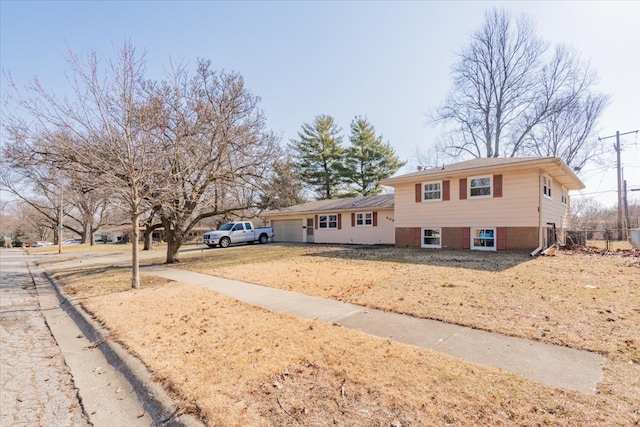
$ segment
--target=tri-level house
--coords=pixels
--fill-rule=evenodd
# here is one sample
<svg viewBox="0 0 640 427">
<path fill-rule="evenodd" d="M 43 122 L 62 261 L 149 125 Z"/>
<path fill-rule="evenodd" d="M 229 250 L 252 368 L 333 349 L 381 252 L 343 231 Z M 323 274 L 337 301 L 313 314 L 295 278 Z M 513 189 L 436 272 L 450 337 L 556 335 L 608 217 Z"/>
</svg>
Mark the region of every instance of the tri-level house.
<svg viewBox="0 0 640 427">
<path fill-rule="evenodd" d="M 560 158 L 551 157 L 537 158 L 481 158 L 419 171 L 382 180 L 380 184 L 393 187 L 395 191 L 394 209 L 395 245 L 402 247 L 444 248 L 495 251 L 538 251 L 554 243 L 556 238 L 562 240 L 568 224 L 570 203 L 568 191 L 583 189 L 584 185 Z"/>
</svg>

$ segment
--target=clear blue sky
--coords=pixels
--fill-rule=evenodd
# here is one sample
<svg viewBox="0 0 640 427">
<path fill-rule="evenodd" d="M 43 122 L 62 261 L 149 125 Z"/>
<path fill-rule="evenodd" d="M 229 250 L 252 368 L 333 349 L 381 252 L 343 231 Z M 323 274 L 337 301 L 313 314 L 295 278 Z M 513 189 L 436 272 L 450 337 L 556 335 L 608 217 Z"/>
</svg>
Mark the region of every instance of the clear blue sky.
<svg viewBox="0 0 640 427">
<path fill-rule="evenodd" d="M 0 60 L 3 71 L 10 71 L 20 85 L 35 75 L 48 87 L 64 94 L 67 50 L 85 54 L 90 49 L 109 57 L 127 40 L 146 53 L 150 78 L 161 78 L 170 61 L 193 61 L 199 57 L 211 59 L 216 67 L 240 72 L 251 91 L 261 97 L 269 127 L 281 135 L 284 143 L 296 137 L 301 125 L 319 114 L 332 114 L 347 136 L 349 122 L 357 115 L 365 115 L 408 164 L 404 171 L 415 168 L 415 149 L 429 147 L 440 131 L 426 125 L 426 113 L 443 101 L 451 85 L 450 67 L 455 61 L 455 51 L 469 40 L 469 35 L 482 24 L 486 7 L 504 6 L 515 14 L 526 13 L 536 22 L 539 35 L 552 43 L 563 42 L 575 46 L 601 75 L 600 90 L 613 96 L 613 102 L 601 120 L 599 137 L 640 129 L 640 2 L 329 2 L 323 2 L 103 1 L 0 1 Z M 609 206 L 616 203 L 614 138 L 601 142 L 610 159 L 608 168 L 588 166 L 580 176 L 588 186 L 580 193 L 594 195 Z M 640 188 L 640 141 L 633 135 L 624 138 L 622 160 L 628 184 Z M 633 200 L 640 201 L 640 192 L 633 192 Z M 7 86 L 2 77 L 2 90 Z"/>
</svg>

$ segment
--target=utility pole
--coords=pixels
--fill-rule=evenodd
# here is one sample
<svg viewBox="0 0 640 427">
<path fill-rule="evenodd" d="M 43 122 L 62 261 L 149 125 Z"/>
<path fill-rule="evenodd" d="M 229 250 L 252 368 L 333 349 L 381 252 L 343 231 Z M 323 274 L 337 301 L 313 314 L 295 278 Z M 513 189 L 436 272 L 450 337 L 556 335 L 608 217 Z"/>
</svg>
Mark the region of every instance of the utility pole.
<svg viewBox="0 0 640 427">
<path fill-rule="evenodd" d="M 638 129 L 637 130 L 621 133 L 617 130 L 615 135 L 599 138 L 597 139 L 600 141 L 614 137 L 616 138 L 616 142 L 614 146 L 617 156 L 617 179 L 618 195 L 617 218 L 618 240 L 626 240 L 626 230 L 623 229 L 623 222 L 622 220 L 623 216 L 622 211 L 623 199 L 622 194 L 623 190 L 622 188 L 623 184 L 621 161 L 621 157 L 620 136 L 622 136 L 633 133 L 638 133 Z"/>
<path fill-rule="evenodd" d="M 59 214 L 57 231 L 58 235 L 58 254 L 62 254 L 62 242 L 63 220 L 63 190 L 61 185 L 60 188 L 60 195 Z"/>
</svg>

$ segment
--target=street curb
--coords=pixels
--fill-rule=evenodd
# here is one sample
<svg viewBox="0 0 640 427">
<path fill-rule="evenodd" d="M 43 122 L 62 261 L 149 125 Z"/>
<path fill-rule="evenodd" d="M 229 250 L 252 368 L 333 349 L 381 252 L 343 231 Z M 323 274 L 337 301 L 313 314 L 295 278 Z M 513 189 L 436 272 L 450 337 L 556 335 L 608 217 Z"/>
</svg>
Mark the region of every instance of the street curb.
<svg viewBox="0 0 640 427">
<path fill-rule="evenodd" d="M 60 303 L 60 307 L 76 324 L 88 340 L 94 344 L 103 354 L 106 359 L 131 385 L 140 403 L 152 420 L 154 426 L 181 427 L 200 427 L 205 425 L 193 416 L 188 414 L 180 414 L 181 409 L 170 397 L 164 388 L 154 381 L 151 373 L 141 360 L 129 353 L 118 343 L 108 339 L 108 331 L 95 320 L 80 306 L 69 301 L 59 285 L 44 269 L 38 268 L 42 271 L 38 273 L 32 271 L 33 282 L 40 280 L 48 282 L 54 290 Z"/>
</svg>

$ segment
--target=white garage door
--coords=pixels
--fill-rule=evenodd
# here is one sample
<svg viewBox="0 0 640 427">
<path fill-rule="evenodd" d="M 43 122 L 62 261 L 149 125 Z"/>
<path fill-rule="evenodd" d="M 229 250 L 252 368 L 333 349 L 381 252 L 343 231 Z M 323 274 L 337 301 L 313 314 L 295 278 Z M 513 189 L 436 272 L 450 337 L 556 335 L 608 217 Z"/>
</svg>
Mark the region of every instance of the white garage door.
<svg viewBox="0 0 640 427">
<path fill-rule="evenodd" d="M 302 222 L 301 218 L 296 220 L 275 220 L 271 221 L 271 225 L 274 231 L 275 235 L 273 241 L 280 242 L 302 242 L 303 237 L 302 228 Z"/>
</svg>

